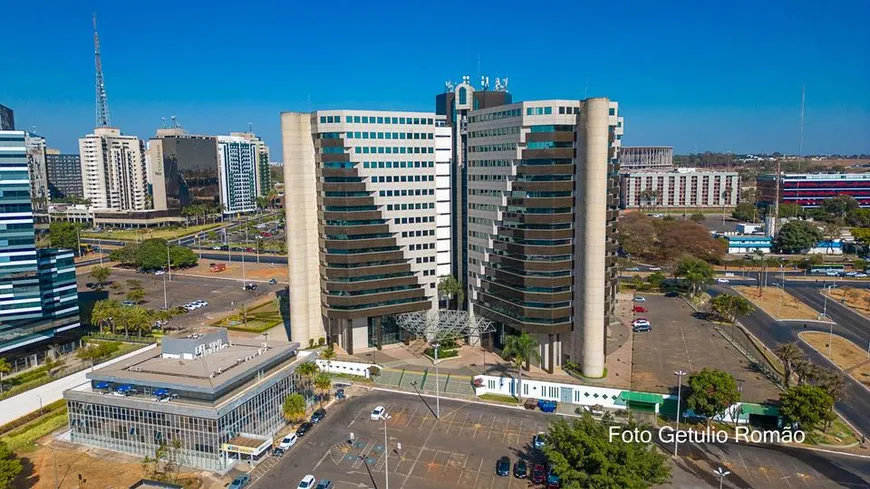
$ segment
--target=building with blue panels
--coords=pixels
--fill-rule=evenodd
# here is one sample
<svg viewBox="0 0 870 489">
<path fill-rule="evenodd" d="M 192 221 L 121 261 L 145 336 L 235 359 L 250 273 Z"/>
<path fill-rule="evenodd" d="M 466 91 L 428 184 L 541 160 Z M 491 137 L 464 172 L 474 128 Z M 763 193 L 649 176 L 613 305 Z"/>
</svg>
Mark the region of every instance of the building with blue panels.
<svg viewBox="0 0 870 489">
<path fill-rule="evenodd" d="M 26 143 L 27 133 L 23 131 L 0 131 L 0 354 L 13 364 L 13 371 L 38 364 L 44 357 L 49 343 L 54 344 L 61 350 L 71 349 L 78 342 L 76 337 L 60 333 L 79 328 L 80 324 L 73 252 L 66 250 L 48 249 L 36 250 L 34 220 L 31 202 Z"/>
<path fill-rule="evenodd" d="M 746 235 L 726 235 L 720 236 L 728 241 L 728 254 L 754 253 L 757 251 L 764 253 L 770 253 L 772 246 L 772 238 L 766 236 Z"/>
</svg>

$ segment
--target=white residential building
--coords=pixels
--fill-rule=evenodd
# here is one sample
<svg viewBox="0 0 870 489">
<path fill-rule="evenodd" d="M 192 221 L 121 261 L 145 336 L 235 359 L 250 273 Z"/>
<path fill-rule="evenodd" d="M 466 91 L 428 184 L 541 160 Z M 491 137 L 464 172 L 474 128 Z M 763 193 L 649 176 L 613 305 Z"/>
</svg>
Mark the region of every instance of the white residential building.
<svg viewBox="0 0 870 489">
<path fill-rule="evenodd" d="M 257 176 L 259 156 L 257 144 L 246 137 L 238 136 L 218 136 L 217 140 L 218 150 L 218 172 L 221 204 L 224 214 L 231 214 L 253 212 L 257 210 L 256 201 L 258 196 L 257 185 Z"/>
<path fill-rule="evenodd" d="M 79 139 L 79 147 L 83 192 L 84 198 L 90 200 L 92 208 L 122 211 L 138 211 L 150 209 L 151 203 L 147 188 L 147 175 L 144 142 L 135 136 L 123 135 L 118 128 L 101 127 L 95 129 L 93 133 Z"/>
</svg>

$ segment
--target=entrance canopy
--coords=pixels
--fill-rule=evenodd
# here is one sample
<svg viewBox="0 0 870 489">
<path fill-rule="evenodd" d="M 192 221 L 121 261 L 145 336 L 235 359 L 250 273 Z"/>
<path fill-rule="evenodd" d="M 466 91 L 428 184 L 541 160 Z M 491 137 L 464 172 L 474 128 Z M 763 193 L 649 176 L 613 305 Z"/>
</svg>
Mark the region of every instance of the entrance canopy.
<svg viewBox="0 0 870 489">
<path fill-rule="evenodd" d="M 494 324 L 489 319 L 478 317 L 467 311 L 440 309 L 404 314 L 397 316 L 397 325 L 412 335 L 425 338 L 429 342 L 451 340 L 468 337 L 471 344 L 476 343 L 483 334 L 495 331 Z"/>
<path fill-rule="evenodd" d="M 227 454 L 237 454 L 240 459 L 245 455 L 255 460 L 271 447 L 272 443 L 272 439 L 268 437 L 263 437 L 246 433 L 242 433 L 230 439 L 227 443 L 222 444 L 221 449 Z"/>
</svg>

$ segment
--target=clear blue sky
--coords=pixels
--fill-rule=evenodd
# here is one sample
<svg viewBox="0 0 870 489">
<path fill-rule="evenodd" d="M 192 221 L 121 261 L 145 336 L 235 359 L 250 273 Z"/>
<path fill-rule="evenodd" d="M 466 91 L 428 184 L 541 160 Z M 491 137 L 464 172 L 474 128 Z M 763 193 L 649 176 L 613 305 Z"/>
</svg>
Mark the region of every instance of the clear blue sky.
<svg viewBox="0 0 870 489">
<path fill-rule="evenodd" d="M 468 74 L 478 80 L 478 55 L 481 73 L 508 78 L 516 100 L 604 96 L 619 101 L 626 128 L 624 142 L 629 145 L 674 145 L 677 151 L 798 152 L 801 85 L 806 84 L 805 153 L 870 153 L 870 3 L 866 0 L 780 0 L 717 2 L 484 2 L 244 2 L 234 1 L 128 2 L 51 0 L 37 3 L 3 2 L 4 47 L 0 75 L 0 103 L 13 107 L 19 129 L 32 129 L 48 137 L 50 146 L 77 152 L 77 139 L 94 127 L 94 86 L 91 12 L 97 12 L 112 124 L 145 140 L 173 114 L 190 132 L 216 134 L 253 127 L 272 146 L 273 160 L 281 160 L 279 112 L 314 109 L 355 108 L 434 110 L 434 95 L 443 91 L 444 81 Z"/>
</svg>

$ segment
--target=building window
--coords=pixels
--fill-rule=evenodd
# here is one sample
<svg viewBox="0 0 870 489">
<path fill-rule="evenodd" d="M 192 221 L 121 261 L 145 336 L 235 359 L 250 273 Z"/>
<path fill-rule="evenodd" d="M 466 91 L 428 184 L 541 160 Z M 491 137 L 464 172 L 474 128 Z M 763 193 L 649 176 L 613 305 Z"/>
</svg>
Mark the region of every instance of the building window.
<svg viewBox="0 0 870 489">
<path fill-rule="evenodd" d="M 460 87 L 459 92 L 459 102 L 457 102 L 461 105 L 463 105 L 467 103 L 467 91 L 465 87 Z"/>
</svg>

